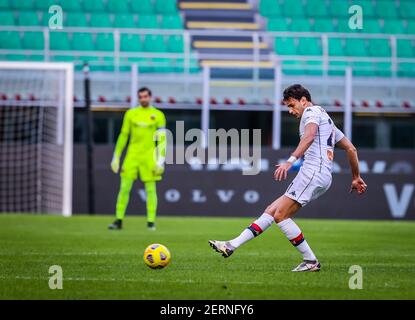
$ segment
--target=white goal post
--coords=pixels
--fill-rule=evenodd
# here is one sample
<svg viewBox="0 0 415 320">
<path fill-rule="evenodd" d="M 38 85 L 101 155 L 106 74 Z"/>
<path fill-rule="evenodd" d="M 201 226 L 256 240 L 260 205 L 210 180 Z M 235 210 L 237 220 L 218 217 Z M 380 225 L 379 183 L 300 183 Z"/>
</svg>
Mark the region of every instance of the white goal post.
<svg viewBox="0 0 415 320">
<path fill-rule="evenodd" d="M 73 106 L 74 74 L 73 63 L 28 62 L 20 62 L 0 61 L 0 212 L 16 212 L 51 213 L 72 216 L 73 121 Z"/>
</svg>

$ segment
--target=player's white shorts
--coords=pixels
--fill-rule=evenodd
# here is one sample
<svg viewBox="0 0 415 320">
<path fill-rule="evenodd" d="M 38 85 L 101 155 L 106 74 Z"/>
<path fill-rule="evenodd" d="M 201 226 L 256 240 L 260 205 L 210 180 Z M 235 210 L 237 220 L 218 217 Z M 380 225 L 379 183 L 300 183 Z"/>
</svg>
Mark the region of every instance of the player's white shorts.
<svg viewBox="0 0 415 320">
<path fill-rule="evenodd" d="M 332 180 L 332 176 L 324 170 L 320 173 L 318 169 L 314 169 L 301 167 L 297 175 L 291 183 L 287 189 L 284 195 L 296 201 L 303 207 L 311 201 L 316 199 L 322 195 L 330 188 Z"/>
</svg>

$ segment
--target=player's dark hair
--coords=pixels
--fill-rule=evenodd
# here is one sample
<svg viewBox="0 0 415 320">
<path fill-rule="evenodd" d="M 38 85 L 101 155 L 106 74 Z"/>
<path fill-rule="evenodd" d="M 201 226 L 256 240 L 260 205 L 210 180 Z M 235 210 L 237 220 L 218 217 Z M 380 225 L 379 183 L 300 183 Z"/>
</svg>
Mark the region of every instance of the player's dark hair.
<svg viewBox="0 0 415 320">
<path fill-rule="evenodd" d="M 149 96 L 152 96 L 152 93 L 150 89 L 146 87 L 141 87 L 138 91 L 138 93 L 147 92 L 148 92 Z"/>
<path fill-rule="evenodd" d="M 300 84 L 295 84 L 286 88 L 283 93 L 283 100 L 286 101 L 290 98 L 294 99 L 299 100 L 303 97 L 304 97 L 310 102 L 312 101 L 311 98 L 310 92 Z"/>
</svg>

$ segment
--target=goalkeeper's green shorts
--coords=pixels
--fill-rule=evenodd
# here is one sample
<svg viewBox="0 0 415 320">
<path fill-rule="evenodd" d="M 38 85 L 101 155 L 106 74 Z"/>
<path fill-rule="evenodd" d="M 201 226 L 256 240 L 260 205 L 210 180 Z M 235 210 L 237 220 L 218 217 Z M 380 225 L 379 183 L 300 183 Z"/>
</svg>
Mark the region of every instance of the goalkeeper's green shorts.
<svg viewBox="0 0 415 320">
<path fill-rule="evenodd" d="M 148 161 L 144 160 L 126 159 L 123 163 L 120 175 L 123 177 L 129 178 L 135 180 L 139 177 L 142 182 L 158 181 L 162 179 L 162 175 L 155 175 L 154 173 L 155 163 L 153 159 Z"/>
</svg>

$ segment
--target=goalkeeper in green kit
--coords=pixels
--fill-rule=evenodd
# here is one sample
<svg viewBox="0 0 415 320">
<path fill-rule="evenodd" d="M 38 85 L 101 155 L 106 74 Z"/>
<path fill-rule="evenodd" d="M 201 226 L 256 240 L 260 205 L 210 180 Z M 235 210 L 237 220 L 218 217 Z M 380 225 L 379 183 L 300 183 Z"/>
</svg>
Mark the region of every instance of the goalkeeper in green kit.
<svg viewBox="0 0 415 320">
<path fill-rule="evenodd" d="M 141 106 L 130 109 L 125 113 L 120 134 L 117 141 L 111 165 L 112 171 L 118 173 L 120 165 L 120 158 L 129 138 L 126 156 L 123 162 L 120 175 L 121 179 L 120 189 L 117 200 L 116 209 L 116 219 L 113 223 L 109 225 L 109 229 L 114 230 L 122 229 L 122 223 L 128 203 L 131 189 L 135 180 L 139 177 L 144 184 L 146 193 L 147 225 L 150 230 L 155 230 L 155 223 L 157 204 L 156 181 L 162 180 L 162 175 L 164 171 L 164 166 L 166 150 L 166 136 L 165 132 L 166 120 L 163 112 L 151 105 L 152 92 L 145 87 L 138 90 L 138 98 Z"/>
</svg>

